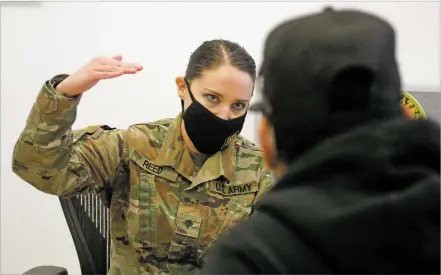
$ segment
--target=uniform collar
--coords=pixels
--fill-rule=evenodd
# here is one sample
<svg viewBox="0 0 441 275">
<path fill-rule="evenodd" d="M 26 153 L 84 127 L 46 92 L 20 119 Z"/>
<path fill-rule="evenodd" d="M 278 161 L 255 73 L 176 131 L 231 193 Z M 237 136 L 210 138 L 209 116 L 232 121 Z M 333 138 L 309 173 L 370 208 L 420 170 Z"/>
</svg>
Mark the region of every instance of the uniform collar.
<svg viewBox="0 0 441 275">
<path fill-rule="evenodd" d="M 181 127 L 182 119 L 182 113 L 179 114 L 170 125 L 156 160 L 157 164 L 172 167 L 180 174 L 189 180 L 193 182 L 192 185 L 197 185 L 199 183 L 217 179 L 221 176 L 225 177 L 230 182 L 233 178 L 236 162 L 236 156 L 237 152 L 234 139 L 223 149 L 208 158 L 203 165 L 196 177 L 191 176 L 195 170 L 195 166 L 189 150 L 185 144 L 182 135 Z"/>
</svg>

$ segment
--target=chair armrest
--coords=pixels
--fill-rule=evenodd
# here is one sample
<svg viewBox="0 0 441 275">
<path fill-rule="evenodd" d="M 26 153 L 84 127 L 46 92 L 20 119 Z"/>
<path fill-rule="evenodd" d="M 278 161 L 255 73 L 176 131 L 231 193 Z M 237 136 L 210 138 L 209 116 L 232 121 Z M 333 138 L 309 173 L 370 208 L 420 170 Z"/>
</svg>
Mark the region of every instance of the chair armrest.
<svg viewBox="0 0 441 275">
<path fill-rule="evenodd" d="M 56 266 L 39 266 L 29 270 L 22 274 L 25 275 L 68 275 L 68 271 L 65 268 Z"/>
</svg>

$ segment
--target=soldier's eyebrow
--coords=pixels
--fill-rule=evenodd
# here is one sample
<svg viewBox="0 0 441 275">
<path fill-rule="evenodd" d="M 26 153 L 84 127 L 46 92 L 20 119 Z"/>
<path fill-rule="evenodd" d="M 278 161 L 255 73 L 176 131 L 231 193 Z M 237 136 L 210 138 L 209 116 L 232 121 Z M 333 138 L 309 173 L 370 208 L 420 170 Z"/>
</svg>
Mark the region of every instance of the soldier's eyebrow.
<svg viewBox="0 0 441 275">
<path fill-rule="evenodd" d="M 221 98 L 225 97 L 221 94 L 211 89 L 207 88 L 204 89 L 206 90 L 211 93 L 212 93 L 220 98 Z"/>
</svg>

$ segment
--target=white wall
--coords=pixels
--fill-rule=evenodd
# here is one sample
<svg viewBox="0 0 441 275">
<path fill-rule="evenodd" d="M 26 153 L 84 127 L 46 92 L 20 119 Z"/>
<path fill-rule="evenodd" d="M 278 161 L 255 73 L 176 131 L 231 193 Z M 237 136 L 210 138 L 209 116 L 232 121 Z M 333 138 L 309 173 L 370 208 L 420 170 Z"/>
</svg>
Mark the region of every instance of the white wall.
<svg viewBox="0 0 441 275">
<path fill-rule="evenodd" d="M 5 5 L 1 7 L 1 266 L 0 274 L 18 274 L 37 265 L 46 264 L 65 266 L 73 274 L 81 274 L 74 246 L 57 198 L 39 192 L 22 181 L 11 172 L 11 156 L 14 144 L 24 126 L 27 115 L 43 82 L 57 73 L 70 73 L 93 57 L 99 55 L 123 54 L 125 59 L 143 64 L 145 68 L 140 74 L 103 82 L 85 95 L 79 108 L 79 115 L 74 127 L 83 127 L 89 124 L 105 123 L 115 127 L 124 128 L 133 123 L 149 121 L 178 114 L 180 107 L 173 78 L 183 74 L 190 54 L 202 41 L 215 38 L 223 38 L 237 41 L 244 45 L 260 65 L 263 40 L 268 30 L 283 19 L 322 8 L 326 3 L 141 3 L 67 3 L 46 2 L 46 3 Z M 364 3 L 336 3 L 334 7 L 356 7 L 377 13 L 389 19 L 398 31 L 398 55 L 405 88 L 439 91 L 440 83 L 439 49 L 440 45 L 440 11 L 438 3 L 419 3 L 403 2 L 383 3 L 368 2 Z M 256 117 L 249 116 L 243 134 L 256 142 L 254 126 Z"/>
</svg>

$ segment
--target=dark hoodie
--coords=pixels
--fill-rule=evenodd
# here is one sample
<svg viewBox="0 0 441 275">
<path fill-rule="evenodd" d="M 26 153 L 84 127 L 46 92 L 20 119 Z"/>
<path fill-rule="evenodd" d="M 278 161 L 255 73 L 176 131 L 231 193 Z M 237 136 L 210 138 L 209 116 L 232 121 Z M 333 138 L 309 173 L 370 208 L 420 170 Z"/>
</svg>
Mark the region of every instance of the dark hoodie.
<svg viewBox="0 0 441 275">
<path fill-rule="evenodd" d="M 321 143 L 291 164 L 287 172 L 257 206 L 252 216 L 222 237 L 213 248 L 207 263 L 202 270 L 202 274 L 316 274 L 320 273 L 385 274 L 440 274 L 440 128 L 438 123 L 430 121 L 397 119 L 361 127 Z"/>
</svg>

